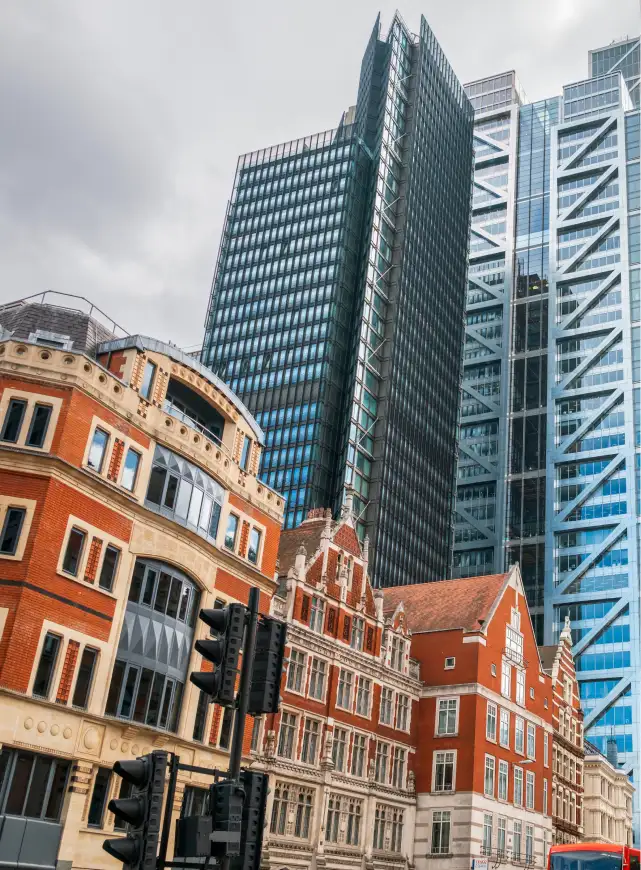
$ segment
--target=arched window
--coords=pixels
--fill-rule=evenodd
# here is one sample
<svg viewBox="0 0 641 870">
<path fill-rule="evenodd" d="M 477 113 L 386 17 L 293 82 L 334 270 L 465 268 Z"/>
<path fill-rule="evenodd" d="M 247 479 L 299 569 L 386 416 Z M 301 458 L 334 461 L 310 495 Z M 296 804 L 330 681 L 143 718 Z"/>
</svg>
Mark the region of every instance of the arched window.
<svg viewBox="0 0 641 870">
<path fill-rule="evenodd" d="M 161 562 L 138 558 L 135 564 L 125 616 L 106 705 L 106 714 L 172 731 L 176 731 L 194 633 L 193 625 L 198 606 L 199 592 L 194 582 L 179 570 Z"/>
<path fill-rule="evenodd" d="M 155 451 L 145 503 L 147 507 L 178 522 L 214 542 L 217 536 L 221 509 L 224 500 L 225 490 L 218 482 L 199 468 L 166 448 L 157 445 Z"/>
</svg>

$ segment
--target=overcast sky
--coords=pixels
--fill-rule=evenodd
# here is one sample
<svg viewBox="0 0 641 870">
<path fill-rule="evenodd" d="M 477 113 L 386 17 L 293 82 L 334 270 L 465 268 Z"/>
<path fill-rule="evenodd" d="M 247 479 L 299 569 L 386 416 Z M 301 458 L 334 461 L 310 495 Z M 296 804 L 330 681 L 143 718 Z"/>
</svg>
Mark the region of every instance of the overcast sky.
<svg viewBox="0 0 641 870">
<path fill-rule="evenodd" d="M 361 57 L 378 10 L 386 29 L 397 6 L 390 0 L 234 0 L 36 0 L 0 0 L 0 303 L 49 289 L 87 296 L 130 332 L 141 332 L 185 346 L 199 343 L 224 215 L 238 154 L 335 126 L 343 109 L 355 101 Z M 423 12 L 462 82 L 515 68 L 530 101 L 557 94 L 563 83 L 587 76 L 587 50 L 639 31 L 639 0 L 399 0 L 399 10 L 415 32 Z"/>
</svg>

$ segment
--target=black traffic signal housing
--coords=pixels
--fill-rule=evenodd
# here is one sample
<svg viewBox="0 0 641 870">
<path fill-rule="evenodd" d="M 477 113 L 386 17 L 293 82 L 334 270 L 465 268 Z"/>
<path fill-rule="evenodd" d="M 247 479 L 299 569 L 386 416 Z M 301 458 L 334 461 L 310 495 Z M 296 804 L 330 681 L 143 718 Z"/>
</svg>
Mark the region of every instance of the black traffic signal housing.
<svg viewBox="0 0 641 870">
<path fill-rule="evenodd" d="M 241 784 L 245 794 L 243 806 L 241 829 L 241 842 L 240 855 L 231 860 L 230 870 L 259 870 L 260 866 L 268 790 L 268 775 L 261 771 L 245 769 L 241 771 Z"/>
<path fill-rule="evenodd" d="M 220 780 L 210 787 L 209 802 L 209 808 L 212 819 L 211 848 L 211 856 L 216 857 L 236 857 L 240 855 L 241 845 L 241 831 L 245 793 L 241 783 L 236 780 Z"/>
<path fill-rule="evenodd" d="M 209 671 L 194 672 L 190 676 L 190 681 L 208 695 L 211 701 L 215 701 L 222 706 L 232 706 L 236 696 L 236 682 L 240 653 L 242 648 L 247 612 L 245 605 L 233 603 L 221 609 L 202 609 L 198 617 L 208 625 L 213 637 L 196 641 L 195 649 L 207 661 L 213 665 L 213 670 Z"/>
<path fill-rule="evenodd" d="M 283 668 L 287 628 L 286 623 L 270 617 L 260 616 L 258 621 L 254 660 L 249 698 L 248 713 L 255 715 L 266 713 L 276 713 L 279 707 L 280 695 L 280 687 Z"/>
<path fill-rule="evenodd" d="M 157 751 L 133 760 L 116 761 L 113 768 L 115 773 L 133 786 L 130 797 L 110 800 L 107 808 L 115 815 L 116 819 L 127 823 L 127 833 L 125 837 L 108 839 L 103 842 L 103 850 L 132 870 L 155 870 L 168 756 L 166 752 Z"/>
</svg>

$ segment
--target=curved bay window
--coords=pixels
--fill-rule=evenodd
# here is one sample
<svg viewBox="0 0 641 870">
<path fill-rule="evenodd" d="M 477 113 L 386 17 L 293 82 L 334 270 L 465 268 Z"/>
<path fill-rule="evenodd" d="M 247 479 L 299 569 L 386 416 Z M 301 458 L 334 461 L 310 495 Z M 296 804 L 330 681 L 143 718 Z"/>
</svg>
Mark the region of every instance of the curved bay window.
<svg viewBox="0 0 641 870">
<path fill-rule="evenodd" d="M 105 711 L 109 715 L 172 731 L 176 730 L 193 637 L 195 616 L 198 608 L 199 592 L 194 582 L 178 569 L 154 560 L 138 558 L 135 563 L 125 615 Z"/>
<path fill-rule="evenodd" d="M 145 504 L 149 508 L 180 523 L 215 543 L 225 492 L 224 488 L 215 480 L 196 466 L 169 450 L 158 445 L 155 449 L 154 457 Z"/>
</svg>

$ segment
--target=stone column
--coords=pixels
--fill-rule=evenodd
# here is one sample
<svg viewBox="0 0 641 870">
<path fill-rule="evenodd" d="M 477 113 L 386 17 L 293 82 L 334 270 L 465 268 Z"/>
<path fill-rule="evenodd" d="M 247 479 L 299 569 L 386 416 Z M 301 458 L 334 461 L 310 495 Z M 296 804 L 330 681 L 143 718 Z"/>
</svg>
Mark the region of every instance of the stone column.
<svg viewBox="0 0 641 870">
<path fill-rule="evenodd" d="M 78 841 L 78 831 L 85 825 L 88 808 L 88 796 L 92 781 L 94 765 L 90 762 L 79 760 L 72 763 L 71 779 L 63 805 L 62 816 L 63 828 L 58 855 L 57 870 L 71 870 L 74 857 L 77 853 Z"/>
</svg>

